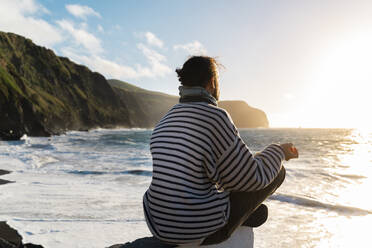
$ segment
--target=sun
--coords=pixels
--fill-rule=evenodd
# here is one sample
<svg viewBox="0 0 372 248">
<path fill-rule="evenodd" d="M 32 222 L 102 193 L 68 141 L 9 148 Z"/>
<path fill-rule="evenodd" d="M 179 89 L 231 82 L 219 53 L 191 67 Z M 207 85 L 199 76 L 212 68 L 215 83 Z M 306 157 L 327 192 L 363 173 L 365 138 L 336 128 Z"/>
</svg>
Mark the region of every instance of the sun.
<svg viewBox="0 0 372 248">
<path fill-rule="evenodd" d="M 349 34 L 347 39 L 334 41 L 321 58 L 319 58 L 317 65 L 313 71 L 313 84 L 308 94 L 312 96 L 313 101 L 308 104 L 309 114 L 317 117 L 314 121 L 328 127 L 351 127 L 365 129 L 372 129 L 372 117 L 371 113 L 372 103 L 372 72 L 371 68 L 372 62 L 372 32 L 360 32 Z"/>
</svg>

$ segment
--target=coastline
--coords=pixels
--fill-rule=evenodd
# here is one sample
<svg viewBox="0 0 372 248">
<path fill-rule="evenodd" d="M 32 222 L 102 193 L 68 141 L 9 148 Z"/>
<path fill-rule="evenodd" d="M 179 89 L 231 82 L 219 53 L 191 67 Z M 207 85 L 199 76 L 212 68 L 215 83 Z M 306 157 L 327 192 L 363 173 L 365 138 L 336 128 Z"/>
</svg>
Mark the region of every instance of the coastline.
<svg viewBox="0 0 372 248">
<path fill-rule="evenodd" d="M 41 246 L 28 243 L 29 244 L 23 244 L 22 241 L 22 236 L 14 229 L 8 225 L 6 221 L 0 221 L 0 248 L 44 248 Z M 0 178 L 0 185 L 2 185 L 10 183 L 15 183 L 14 181 L 10 181 L 6 180 Z M 12 171 L 5 170 L 0 169 L 0 176 L 8 174 L 12 173 L 10 172 Z"/>
<path fill-rule="evenodd" d="M 18 233 L 18 231 L 7 224 L 7 221 L 0 221 L 0 248 L 44 248 L 43 246 L 35 244 L 29 243 L 23 244 L 22 240 L 23 240 L 22 236 Z M 145 242 L 152 242 L 154 241 L 150 238 L 142 238 L 144 239 L 140 239 L 137 243 L 133 244 L 129 243 L 112 245 L 109 247 L 117 248 L 134 247 L 138 247 L 136 246 L 142 247 L 148 243 Z M 5 180 L 0 178 L 0 186 L 3 185 L 10 183 L 15 183 L 15 181 L 11 181 Z M 12 171 L 11 171 L 0 169 L 0 176 L 1 176 L 12 173 Z"/>
<path fill-rule="evenodd" d="M 0 221 L 0 247 L 22 247 L 22 238 L 15 229 L 11 228 L 5 221 Z M 4 170 L 0 169 L 0 176 L 5 175 L 11 173 L 11 171 Z M 0 185 L 5 185 L 3 184 L 11 183 L 11 181 L 5 180 L 0 178 Z"/>
</svg>

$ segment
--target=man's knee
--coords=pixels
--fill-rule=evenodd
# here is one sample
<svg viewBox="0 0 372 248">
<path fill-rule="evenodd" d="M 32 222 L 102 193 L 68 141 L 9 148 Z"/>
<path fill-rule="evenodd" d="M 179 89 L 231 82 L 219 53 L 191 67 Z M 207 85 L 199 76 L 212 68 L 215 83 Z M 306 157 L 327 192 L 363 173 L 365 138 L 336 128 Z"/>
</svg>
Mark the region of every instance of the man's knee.
<svg viewBox="0 0 372 248">
<path fill-rule="evenodd" d="M 286 173 L 286 170 L 284 166 L 282 166 L 281 171 L 281 173 L 285 174 L 284 175 L 285 177 Z"/>
</svg>

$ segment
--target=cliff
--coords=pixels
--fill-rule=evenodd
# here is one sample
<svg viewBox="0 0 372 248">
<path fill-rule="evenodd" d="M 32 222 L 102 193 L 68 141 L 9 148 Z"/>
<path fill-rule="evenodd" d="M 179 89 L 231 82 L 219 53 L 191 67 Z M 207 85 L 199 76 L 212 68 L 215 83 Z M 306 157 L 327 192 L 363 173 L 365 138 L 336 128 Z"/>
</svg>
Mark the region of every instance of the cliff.
<svg viewBox="0 0 372 248">
<path fill-rule="evenodd" d="M 150 127 L 153 127 L 172 106 L 178 102 L 179 97 L 157 92 L 145 90 L 122 81 L 116 80 L 108 80 L 112 87 L 118 89 L 118 93 L 124 98 L 131 99 L 130 103 L 130 119 L 136 119 L 140 116 L 145 123 L 136 122 L 138 124 L 146 124 Z M 227 110 L 230 114 L 235 124 L 239 128 L 246 128 L 269 127 L 269 123 L 266 114 L 261 110 L 252 107 L 243 101 L 219 101 L 218 106 Z"/>
<path fill-rule="evenodd" d="M 159 92 L 151 91 L 140 88 L 126 82 L 121 81 L 112 79 L 108 81 L 115 90 L 122 101 L 125 102 L 128 107 L 129 118 L 134 126 L 141 127 L 150 128 L 155 126 L 156 124 L 167 111 L 178 102 L 178 96 L 174 96 Z"/>
<path fill-rule="evenodd" d="M 145 90 L 125 82 L 114 80 L 107 80 L 99 73 L 93 72 L 86 67 L 75 63 L 64 57 L 56 56 L 53 51 L 36 45 L 30 40 L 16 34 L 0 32 L 0 139 L 10 140 L 19 138 L 24 134 L 31 136 L 48 136 L 62 133 L 68 130 L 86 130 L 97 127 L 109 128 L 118 126 L 125 127 L 139 127 L 152 128 L 168 110 L 178 101 L 178 97 L 169 95 L 163 93 Z M 267 127 L 268 123 L 266 116 L 262 111 L 249 107 L 246 103 L 238 101 L 223 101 L 219 104 L 228 110 L 231 114 L 238 127 L 256 127 L 260 126 Z"/>
<path fill-rule="evenodd" d="M 106 80 L 101 74 L 90 71 L 87 67 L 73 63 L 67 58 L 56 56 L 53 51 L 36 45 L 30 40 L 14 34 L 0 32 L 0 114 L 1 118 L 0 127 L 1 136 L 7 136 L 15 138 L 23 134 L 38 136 L 45 136 L 53 134 L 58 134 L 66 130 L 72 130 L 87 129 L 100 126 L 107 127 L 119 125 L 126 126 L 131 126 L 126 106 L 122 103 Z"/>
<path fill-rule="evenodd" d="M 256 108 L 249 106 L 246 102 L 242 101 L 221 101 L 218 103 L 219 107 L 227 110 L 231 116 L 236 126 L 240 128 L 253 128 L 262 127 L 266 128 L 269 127 L 269 122 L 265 112 Z"/>
</svg>

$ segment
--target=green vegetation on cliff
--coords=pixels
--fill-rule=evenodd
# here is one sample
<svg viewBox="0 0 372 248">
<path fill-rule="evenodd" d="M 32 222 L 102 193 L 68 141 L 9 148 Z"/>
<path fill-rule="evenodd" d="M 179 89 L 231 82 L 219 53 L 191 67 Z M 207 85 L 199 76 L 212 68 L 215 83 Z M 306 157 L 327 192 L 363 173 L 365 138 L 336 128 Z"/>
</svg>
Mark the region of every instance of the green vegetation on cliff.
<svg viewBox="0 0 372 248">
<path fill-rule="evenodd" d="M 36 45 L 30 40 L 14 34 L 0 32 L 0 113 L 1 117 L 0 128 L 1 133 L 7 133 L 11 131 L 16 134 L 43 135 L 57 134 L 69 129 L 87 129 L 100 126 L 106 127 L 119 125 L 131 127 L 125 105 L 119 107 L 120 101 L 116 94 L 103 76 L 98 73 L 91 72 L 87 67 L 75 64 L 66 58 L 56 56 L 51 50 Z"/>
<path fill-rule="evenodd" d="M 119 80 L 106 80 L 101 74 L 91 71 L 86 67 L 75 63 L 64 57 L 56 56 L 53 51 L 36 45 L 30 40 L 16 34 L 0 32 L 0 138 L 7 139 L 17 139 L 24 134 L 35 136 L 46 136 L 54 134 L 59 134 L 67 130 L 86 130 L 97 127 L 139 127 L 152 128 L 170 108 L 178 102 L 178 97 L 158 92 L 149 91 Z M 249 107 L 245 102 L 233 101 L 223 102 L 219 104 L 229 111 L 238 127 L 268 127 L 267 117 L 262 111 Z"/>
<path fill-rule="evenodd" d="M 135 86 L 128 83 L 117 80 L 107 80 L 111 85 L 117 92 L 121 99 L 125 99 L 129 110 L 129 117 L 132 121 L 134 125 L 141 127 L 145 127 L 150 128 L 155 126 L 156 124 L 167 111 L 178 102 L 178 97 L 170 95 L 163 93 L 153 91 L 149 91 Z"/>
</svg>

